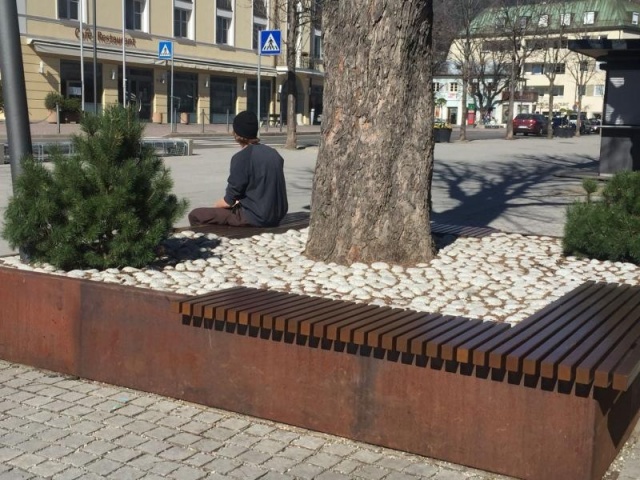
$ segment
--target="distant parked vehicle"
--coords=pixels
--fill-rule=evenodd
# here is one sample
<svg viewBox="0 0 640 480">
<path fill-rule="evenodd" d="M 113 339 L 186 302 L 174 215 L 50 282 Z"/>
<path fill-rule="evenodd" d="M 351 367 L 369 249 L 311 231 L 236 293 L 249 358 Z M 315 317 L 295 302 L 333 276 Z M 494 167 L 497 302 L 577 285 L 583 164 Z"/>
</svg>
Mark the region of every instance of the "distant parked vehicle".
<svg viewBox="0 0 640 480">
<path fill-rule="evenodd" d="M 530 134 L 539 135 L 547 134 L 548 126 L 548 121 L 542 114 L 531 114 L 521 113 L 516 116 L 513 121 L 513 132 L 515 136 L 520 133 L 526 136 Z"/>
<path fill-rule="evenodd" d="M 597 119 L 594 118 L 589 121 L 590 122 L 589 127 L 591 132 L 594 133 L 599 133 L 601 124 L 601 120 Z"/>
</svg>

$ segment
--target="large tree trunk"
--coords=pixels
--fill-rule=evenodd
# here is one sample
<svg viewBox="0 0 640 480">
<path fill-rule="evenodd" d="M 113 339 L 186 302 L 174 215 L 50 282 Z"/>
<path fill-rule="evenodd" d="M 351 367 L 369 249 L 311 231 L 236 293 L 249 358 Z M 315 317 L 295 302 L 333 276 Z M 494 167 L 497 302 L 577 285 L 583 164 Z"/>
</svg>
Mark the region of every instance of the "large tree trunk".
<svg viewBox="0 0 640 480">
<path fill-rule="evenodd" d="M 296 107 L 298 94 L 297 90 L 296 73 L 296 60 L 298 49 L 297 41 L 299 20 L 298 16 L 296 0 L 287 0 L 287 47 L 286 51 L 287 67 L 287 136 L 285 146 L 286 149 L 297 149 L 297 130 Z"/>
<path fill-rule="evenodd" d="M 433 166 L 433 101 L 431 73 L 431 34 L 433 13 L 431 0 L 416 2 L 390 2 L 383 0 L 325 0 L 323 21 L 326 71 L 322 137 L 313 185 L 310 232 L 306 252 L 309 257 L 323 261 L 342 263 L 384 261 L 402 264 L 413 264 L 431 259 L 435 251 L 430 232 L 430 182 Z"/>
<path fill-rule="evenodd" d="M 552 139 L 554 134 L 553 129 L 553 114 L 554 98 L 553 91 L 555 83 L 554 81 L 550 81 L 549 88 L 549 106 L 548 121 L 548 125 L 547 138 Z"/>
<path fill-rule="evenodd" d="M 506 120 L 506 139 L 514 139 L 513 123 L 513 119 L 515 118 L 515 104 L 516 82 L 517 78 L 516 69 L 516 59 L 512 55 L 512 61 L 510 77 L 509 90 L 508 112 Z"/>
</svg>

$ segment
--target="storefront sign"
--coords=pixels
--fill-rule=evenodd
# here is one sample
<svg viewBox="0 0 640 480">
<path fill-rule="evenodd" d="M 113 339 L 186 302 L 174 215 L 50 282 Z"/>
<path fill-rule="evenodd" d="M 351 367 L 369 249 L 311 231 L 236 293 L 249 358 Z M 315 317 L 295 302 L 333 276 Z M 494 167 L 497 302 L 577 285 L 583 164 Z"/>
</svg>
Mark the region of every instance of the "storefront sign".
<svg viewBox="0 0 640 480">
<path fill-rule="evenodd" d="M 122 36 L 115 35 L 110 33 L 105 33 L 97 30 L 97 42 L 102 44 L 115 45 L 119 46 L 122 45 Z M 93 41 L 93 33 L 91 29 L 88 28 L 84 30 L 83 37 L 84 41 Z M 136 47 L 136 42 L 135 38 L 125 38 L 125 42 L 126 46 L 132 47 Z M 80 29 L 76 27 L 75 32 L 76 38 L 80 39 Z"/>
</svg>

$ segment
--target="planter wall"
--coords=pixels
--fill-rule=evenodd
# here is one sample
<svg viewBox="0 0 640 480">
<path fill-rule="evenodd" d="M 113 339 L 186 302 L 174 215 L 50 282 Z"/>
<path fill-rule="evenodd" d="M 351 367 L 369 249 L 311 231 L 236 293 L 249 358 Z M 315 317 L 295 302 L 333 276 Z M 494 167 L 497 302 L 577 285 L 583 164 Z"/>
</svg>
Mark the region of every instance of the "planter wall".
<svg viewBox="0 0 640 480">
<path fill-rule="evenodd" d="M 434 129 L 434 141 L 437 143 L 449 143 L 450 141 L 451 136 L 452 132 L 452 129 L 444 128 L 438 128 Z"/>
<path fill-rule="evenodd" d="M 193 325 L 170 309 L 171 302 L 182 296 L 134 288 L 0 268 L 0 358 L 229 410 L 528 479 L 600 479 L 633 428 L 640 401 L 640 384 L 637 380 L 626 393 L 618 394 L 604 388 L 585 397 L 525 386 L 526 379 L 492 379 L 501 372 L 487 370 L 461 371 L 456 363 L 433 364 L 425 357 L 397 357 L 383 350 L 355 349 L 347 343 L 318 344 L 308 337 L 278 337 L 267 331 L 219 322 Z"/>
</svg>

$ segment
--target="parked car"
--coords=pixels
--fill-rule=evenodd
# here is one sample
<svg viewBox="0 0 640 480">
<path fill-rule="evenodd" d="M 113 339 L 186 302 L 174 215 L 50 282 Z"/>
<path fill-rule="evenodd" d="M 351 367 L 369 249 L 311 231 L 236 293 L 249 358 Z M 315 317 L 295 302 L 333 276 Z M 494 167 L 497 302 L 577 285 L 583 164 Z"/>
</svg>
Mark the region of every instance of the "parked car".
<svg viewBox="0 0 640 480">
<path fill-rule="evenodd" d="M 548 129 L 548 121 L 542 114 L 531 114 L 521 113 L 516 116 L 513 121 L 513 131 L 515 136 L 520 133 L 526 136 L 530 134 L 539 135 L 546 134 Z"/>
<path fill-rule="evenodd" d="M 595 119 L 589 119 L 589 129 L 591 133 L 599 133 L 600 130 L 601 120 L 593 118 Z"/>
</svg>

